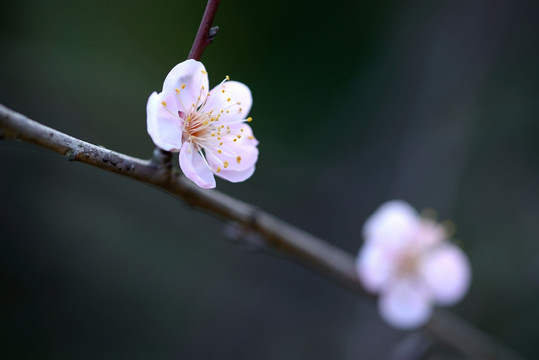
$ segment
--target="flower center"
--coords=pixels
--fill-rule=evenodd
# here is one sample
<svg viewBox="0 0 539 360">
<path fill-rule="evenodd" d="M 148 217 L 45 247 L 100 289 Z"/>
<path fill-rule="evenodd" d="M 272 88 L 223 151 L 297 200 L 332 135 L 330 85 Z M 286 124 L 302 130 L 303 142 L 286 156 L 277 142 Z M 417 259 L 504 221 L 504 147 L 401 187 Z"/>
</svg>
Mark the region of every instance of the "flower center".
<svg viewBox="0 0 539 360">
<path fill-rule="evenodd" d="M 419 258 L 418 254 L 413 251 L 408 251 L 398 260 L 398 273 L 402 275 L 413 275 L 416 273 L 418 266 L 418 258 Z"/>
<path fill-rule="evenodd" d="M 194 111 L 186 116 L 180 112 L 179 116 L 184 119 L 183 126 L 183 137 L 194 145 L 195 145 L 197 151 L 202 148 L 206 148 L 210 146 L 215 142 L 213 139 L 217 131 L 217 127 L 213 123 L 216 119 L 207 113 Z"/>
</svg>

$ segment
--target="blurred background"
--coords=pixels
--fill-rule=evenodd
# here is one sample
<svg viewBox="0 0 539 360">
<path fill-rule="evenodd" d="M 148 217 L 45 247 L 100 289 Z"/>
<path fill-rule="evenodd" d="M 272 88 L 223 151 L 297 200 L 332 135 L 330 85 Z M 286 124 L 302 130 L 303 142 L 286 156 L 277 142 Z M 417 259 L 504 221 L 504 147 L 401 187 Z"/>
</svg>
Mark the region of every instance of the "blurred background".
<svg viewBox="0 0 539 360">
<path fill-rule="evenodd" d="M 539 358 L 536 329 L 539 322 L 539 100 L 539 3 L 535 1 L 288 1 L 222 1 L 214 23 L 221 31 L 202 57 L 214 85 L 227 75 L 250 86 L 254 96 L 253 127 L 261 146 L 256 174 L 242 185 L 218 181 L 218 189 L 270 212 L 354 254 L 361 245 L 360 225 L 382 202 L 397 198 L 410 202 L 416 209 L 435 208 L 441 220 L 449 219 L 457 224 L 456 240 L 471 258 L 474 279 L 469 294 L 452 311 L 527 358 Z M 1 140 L 0 297 L 0 357 L 7 359 L 332 359 L 415 358 L 405 350 L 410 343 L 430 345 L 427 355 L 460 356 L 422 332 L 409 333 L 392 330 L 379 319 L 374 304 L 351 294 L 326 279 L 292 262 L 243 249 L 226 240 L 223 233 L 224 224 L 149 186 L 81 164 L 67 162 L 64 157 L 30 144 Z M 204 1 L 18 1 L 0 4 L 0 103 L 69 135 L 141 158 L 149 158 L 154 147 L 146 131 L 145 105 L 151 91 L 159 91 L 169 70 L 188 55 L 205 6 Z"/>
</svg>

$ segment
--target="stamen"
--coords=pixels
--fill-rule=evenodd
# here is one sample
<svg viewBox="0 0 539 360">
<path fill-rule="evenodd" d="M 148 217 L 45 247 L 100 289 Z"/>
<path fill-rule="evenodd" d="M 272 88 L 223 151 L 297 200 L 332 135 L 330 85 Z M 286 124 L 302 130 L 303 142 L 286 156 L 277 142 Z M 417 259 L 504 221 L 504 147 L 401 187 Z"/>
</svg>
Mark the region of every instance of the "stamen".
<svg viewBox="0 0 539 360">
<path fill-rule="evenodd" d="M 180 88 L 185 89 L 186 85 L 185 83 L 180 86 L 182 87 Z"/>
<path fill-rule="evenodd" d="M 241 161 L 241 156 L 237 156 L 236 160 L 239 165 Z"/>
</svg>

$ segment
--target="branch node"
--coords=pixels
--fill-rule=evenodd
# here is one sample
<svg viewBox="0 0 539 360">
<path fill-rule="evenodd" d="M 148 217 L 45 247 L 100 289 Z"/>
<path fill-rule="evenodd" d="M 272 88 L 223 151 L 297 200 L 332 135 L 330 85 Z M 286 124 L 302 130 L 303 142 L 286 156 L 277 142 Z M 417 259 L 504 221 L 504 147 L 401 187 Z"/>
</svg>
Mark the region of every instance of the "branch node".
<svg viewBox="0 0 539 360">
<path fill-rule="evenodd" d="M 258 232 L 253 230 L 246 226 L 237 222 L 228 222 L 223 229 L 223 235 L 232 243 L 239 246 L 243 250 L 253 252 L 261 251 L 262 250 L 266 250 L 267 246 L 266 241 L 263 235 Z"/>
<path fill-rule="evenodd" d="M 213 41 L 219 30 L 219 26 L 214 26 L 210 28 L 208 34 L 208 39 L 211 43 Z"/>
<path fill-rule="evenodd" d="M 163 150 L 158 147 L 156 147 L 153 152 L 153 155 L 150 161 L 154 165 L 158 166 L 162 166 L 166 168 L 171 168 L 172 166 L 172 153 L 168 151 Z"/>
<path fill-rule="evenodd" d="M 66 155 L 68 161 L 75 161 L 78 154 L 78 151 L 75 149 L 70 149 L 65 153 L 65 157 Z"/>
</svg>

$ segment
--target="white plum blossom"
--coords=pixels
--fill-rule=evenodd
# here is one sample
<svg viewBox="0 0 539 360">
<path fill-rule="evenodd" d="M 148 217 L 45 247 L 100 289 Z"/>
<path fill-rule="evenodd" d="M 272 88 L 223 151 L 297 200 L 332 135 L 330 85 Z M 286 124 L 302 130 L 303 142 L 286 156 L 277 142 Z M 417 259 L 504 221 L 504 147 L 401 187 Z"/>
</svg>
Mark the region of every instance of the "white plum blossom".
<svg viewBox="0 0 539 360">
<path fill-rule="evenodd" d="M 252 107 L 252 95 L 248 87 L 240 82 L 230 81 L 228 77 L 209 92 L 208 76 L 203 63 L 191 59 L 176 65 L 165 78 L 162 93 L 153 92 L 147 102 L 147 130 L 154 143 L 163 150 L 179 153 L 180 167 L 185 176 L 203 188 L 214 188 L 216 184 L 214 174 L 232 182 L 241 182 L 253 175 L 258 157 L 257 141 L 254 137 L 250 126 L 245 123 L 251 121 L 251 117 L 246 117 Z"/>
<path fill-rule="evenodd" d="M 402 201 L 394 200 L 384 204 L 372 215 L 367 220 L 363 228 L 364 244 L 358 255 L 356 266 L 361 282 L 368 291 L 379 294 L 378 309 L 383 319 L 391 325 L 400 329 L 411 329 L 421 326 L 429 319 L 433 304 L 450 305 L 460 300 L 468 290 L 471 274 L 469 262 L 462 250 L 448 241 L 444 227 L 433 220 L 421 217 L 410 205 Z"/>
</svg>

